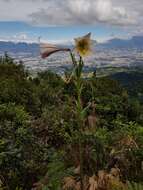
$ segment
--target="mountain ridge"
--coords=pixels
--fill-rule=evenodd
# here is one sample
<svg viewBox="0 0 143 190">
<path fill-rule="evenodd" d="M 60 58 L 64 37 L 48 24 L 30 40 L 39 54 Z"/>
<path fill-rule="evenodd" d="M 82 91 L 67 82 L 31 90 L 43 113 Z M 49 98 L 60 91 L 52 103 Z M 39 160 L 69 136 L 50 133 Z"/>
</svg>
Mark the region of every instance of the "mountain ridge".
<svg viewBox="0 0 143 190">
<path fill-rule="evenodd" d="M 111 49 L 115 48 L 120 49 L 127 48 L 125 49 L 132 48 L 143 49 L 143 36 L 134 36 L 130 39 L 125 39 L 115 38 L 111 39 L 106 42 L 102 43 L 96 43 L 95 47 L 93 48 L 98 49 Z M 3 52 L 14 52 L 14 53 L 18 52 L 35 53 L 39 53 L 39 44 L 37 43 L 21 42 L 3 41 L 1 39 L 0 44 L 0 51 Z M 69 48 L 74 46 L 69 43 L 70 44 L 56 44 L 61 47 L 65 46 Z"/>
<path fill-rule="evenodd" d="M 97 46 L 101 48 L 108 48 L 106 49 L 111 48 L 136 48 L 143 49 L 143 36 L 134 36 L 130 39 L 125 39 L 115 38 L 111 39 L 106 42 L 98 44 Z"/>
</svg>

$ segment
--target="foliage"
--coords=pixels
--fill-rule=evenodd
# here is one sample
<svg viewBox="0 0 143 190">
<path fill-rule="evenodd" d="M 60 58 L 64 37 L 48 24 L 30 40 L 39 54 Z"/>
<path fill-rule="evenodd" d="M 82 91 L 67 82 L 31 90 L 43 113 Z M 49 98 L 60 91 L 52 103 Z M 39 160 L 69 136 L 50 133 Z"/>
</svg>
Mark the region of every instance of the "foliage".
<svg viewBox="0 0 143 190">
<path fill-rule="evenodd" d="M 79 173 L 80 167 L 80 162 L 79 139 L 81 143 L 83 167 L 83 172 L 86 179 L 92 176 L 97 177 L 100 170 L 104 170 L 108 176 L 113 167 L 120 169 L 120 182 L 132 181 L 136 183 L 142 183 L 143 179 L 143 171 L 142 167 L 143 155 L 143 117 L 142 105 L 136 98 L 130 97 L 127 90 L 122 87 L 118 82 L 108 77 L 97 78 L 96 76 L 86 79 L 81 79 L 82 87 L 79 92 L 81 102 L 76 102 L 78 95 L 74 77 L 73 76 L 68 84 L 59 76 L 51 72 L 47 71 L 39 73 L 33 78 L 24 68 L 22 64 L 16 63 L 7 55 L 0 58 L 0 189 L 13 190 L 28 190 L 35 186 L 38 190 L 39 184 L 45 189 L 57 189 L 61 190 L 64 180 L 73 183 L 77 182 L 79 188 L 80 177 Z M 80 115 L 84 132 L 79 133 L 79 115 L 77 115 L 77 108 L 81 111 Z M 78 76 L 81 72 L 77 67 L 74 71 Z"/>
<path fill-rule="evenodd" d="M 65 176 L 66 177 L 68 175 L 72 175 L 73 173 L 73 169 L 72 167 L 68 168 L 65 166 L 64 161 L 64 153 L 63 151 L 59 151 L 57 152 L 53 149 L 52 151 L 52 148 L 49 152 L 49 161 L 48 168 L 48 172 L 39 182 L 35 184 L 36 189 L 38 188 L 44 190 L 42 189 L 54 190 L 60 190 L 61 188 L 62 183 L 61 182 Z"/>
<path fill-rule="evenodd" d="M 127 190 L 142 190 L 143 188 L 143 184 L 139 183 L 141 184 L 133 182 L 128 182 L 127 185 Z"/>
</svg>

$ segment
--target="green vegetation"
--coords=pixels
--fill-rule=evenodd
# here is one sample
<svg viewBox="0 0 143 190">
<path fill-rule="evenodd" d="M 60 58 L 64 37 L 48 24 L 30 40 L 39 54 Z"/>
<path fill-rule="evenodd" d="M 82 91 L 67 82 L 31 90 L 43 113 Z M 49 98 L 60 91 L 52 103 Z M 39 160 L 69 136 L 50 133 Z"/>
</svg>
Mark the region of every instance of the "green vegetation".
<svg viewBox="0 0 143 190">
<path fill-rule="evenodd" d="M 142 104 L 143 102 L 143 86 L 142 88 L 143 84 L 143 68 L 142 70 L 141 68 L 136 71 L 124 72 L 116 73 L 110 76 L 114 79 L 118 80 L 122 85 L 122 86 L 128 90 L 129 94 L 132 98 L 133 99 L 138 99 Z"/>
<path fill-rule="evenodd" d="M 32 189 L 39 190 L 80 190 L 80 158 L 79 137 L 81 141 L 82 151 L 83 172 L 84 178 L 83 182 L 85 189 L 94 190 L 119 190 L 142 189 L 143 177 L 143 107 L 142 103 L 138 101 L 137 97 L 130 97 L 127 90 L 122 87 L 118 82 L 107 77 L 98 78 L 94 76 L 88 79 L 82 79 L 83 86 L 80 94 L 83 108 L 90 105 L 82 121 L 84 128 L 82 135 L 76 131 L 79 123 L 79 118 L 76 110 L 75 101 L 77 97 L 75 84 L 73 79 L 68 84 L 59 76 L 49 71 L 38 73 L 36 77 L 32 78 L 24 68 L 22 64 L 16 64 L 8 55 L 0 58 L 0 190 L 28 190 Z M 132 84 L 132 90 L 137 87 Z M 140 85 L 140 92 L 143 87 Z"/>
</svg>

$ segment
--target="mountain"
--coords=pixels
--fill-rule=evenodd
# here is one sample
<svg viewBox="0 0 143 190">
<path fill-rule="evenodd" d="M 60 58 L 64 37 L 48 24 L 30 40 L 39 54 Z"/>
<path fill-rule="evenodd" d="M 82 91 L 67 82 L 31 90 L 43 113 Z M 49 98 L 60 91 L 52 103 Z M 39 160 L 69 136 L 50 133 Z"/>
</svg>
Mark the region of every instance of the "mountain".
<svg viewBox="0 0 143 190">
<path fill-rule="evenodd" d="M 139 49 L 143 49 L 143 36 L 135 36 L 130 39 L 123 39 L 115 38 L 108 41 L 104 43 L 93 43 L 96 44 L 94 48 L 95 50 L 99 49 L 110 49 L 115 48 L 120 49 L 124 48 L 128 49 L 135 48 Z M 0 41 L 0 52 L 5 52 L 20 53 L 20 52 L 24 53 L 39 54 L 39 45 L 36 43 L 31 43 L 21 42 L 17 43 L 11 42 Z M 69 43 L 70 44 L 58 44 L 58 46 L 62 47 L 73 48 L 73 45 Z"/>
<path fill-rule="evenodd" d="M 102 48 L 108 49 L 109 47 L 109 49 L 112 48 L 134 48 L 143 49 L 143 36 L 135 36 L 130 39 L 123 39 L 115 38 L 108 41 L 104 43 L 98 44 L 97 47 Z"/>
<path fill-rule="evenodd" d="M 33 53 L 35 54 L 39 52 L 39 45 L 35 43 L 29 43 L 21 42 L 17 43 L 11 42 L 0 41 L 0 51 L 3 52 L 10 52 L 17 53 L 21 52 L 28 53 Z"/>
<path fill-rule="evenodd" d="M 21 53 L 25 53 L 30 54 L 39 55 L 40 50 L 39 48 L 39 44 L 37 43 L 31 43 L 21 42 L 17 43 L 11 42 L 0 41 L 0 52 Z M 73 49 L 73 45 L 70 43 L 68 44 L 57 44 L 58 47 L 64 47 Z"/>
</svg>

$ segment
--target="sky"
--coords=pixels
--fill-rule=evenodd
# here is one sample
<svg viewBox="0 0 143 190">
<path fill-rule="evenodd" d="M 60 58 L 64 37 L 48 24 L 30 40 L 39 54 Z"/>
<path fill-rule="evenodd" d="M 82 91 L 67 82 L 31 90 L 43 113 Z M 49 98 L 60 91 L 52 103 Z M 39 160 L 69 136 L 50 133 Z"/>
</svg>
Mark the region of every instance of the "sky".
<svg viewBox="0 0 143 190">
<path fill-rule="evenodd" d="M 135 35 L 143 35 L 143 0 L 0 0 L 0 40 L 7 41 L 14 41 L 37 42 L 40 36 L 42 41 L 47 41 L 55 43 L 65 43 L 71 41 L 76 37 L 81 36 L 89 32 L 93 33 L 92 34 L 92 38 L 100 42 L 102 42 L 115 37 L 120 38 L 130 38 Z"/>
</svg>

